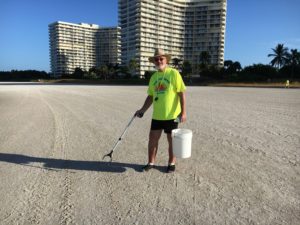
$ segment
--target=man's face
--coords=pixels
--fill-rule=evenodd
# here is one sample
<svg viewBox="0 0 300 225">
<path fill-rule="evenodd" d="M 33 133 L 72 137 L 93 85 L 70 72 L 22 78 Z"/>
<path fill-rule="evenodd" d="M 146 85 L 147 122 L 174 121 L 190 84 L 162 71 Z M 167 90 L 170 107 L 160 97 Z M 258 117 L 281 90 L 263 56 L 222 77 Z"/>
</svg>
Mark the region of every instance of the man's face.
<svg viewBox="0 0 300 225">
<path fill-rule="evenodd" d="M 162 70 L 160 71 L 164 70 L 167 64 L 167 60 L 165 56 L 159 56 L 155 58 L 155 64 L 158 70 Z"/>
</svg>

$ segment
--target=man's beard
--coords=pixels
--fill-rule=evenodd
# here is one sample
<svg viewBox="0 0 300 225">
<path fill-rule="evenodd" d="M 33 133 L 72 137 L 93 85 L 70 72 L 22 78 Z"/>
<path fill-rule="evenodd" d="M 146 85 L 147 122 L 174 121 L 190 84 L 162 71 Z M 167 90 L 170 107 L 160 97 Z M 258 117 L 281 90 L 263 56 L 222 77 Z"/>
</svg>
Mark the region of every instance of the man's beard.
<svg viewBox="0 0 300 225">
<path fill-rule="evenodd" d="M 157 66 L 156 67 L 157 70 L 164 70 L 167 66 L 167 65 L 166 63 L 163 67 Z"/>
</svg>

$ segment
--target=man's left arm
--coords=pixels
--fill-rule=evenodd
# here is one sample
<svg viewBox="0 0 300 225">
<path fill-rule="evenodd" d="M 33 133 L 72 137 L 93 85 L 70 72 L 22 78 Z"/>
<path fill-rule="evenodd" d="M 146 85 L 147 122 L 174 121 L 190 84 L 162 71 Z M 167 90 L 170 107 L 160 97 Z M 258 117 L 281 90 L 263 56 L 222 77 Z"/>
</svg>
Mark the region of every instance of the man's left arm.
<svg viewBox="0 0 300 225">
<path fill-rule="evenodd" d="M 186 117 L 186 101 L 185 92 L 178 92 L 179 98 L 180 98 L 181 108 L 181 122 L 186 122 L 187 118 Z"/>
</svg>

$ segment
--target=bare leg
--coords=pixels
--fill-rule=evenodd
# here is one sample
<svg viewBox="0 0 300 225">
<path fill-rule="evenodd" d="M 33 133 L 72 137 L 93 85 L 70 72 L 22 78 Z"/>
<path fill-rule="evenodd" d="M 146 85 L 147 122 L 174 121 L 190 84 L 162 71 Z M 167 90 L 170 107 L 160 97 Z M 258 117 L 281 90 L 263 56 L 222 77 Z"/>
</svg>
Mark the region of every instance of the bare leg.
<svg viewBox="0 0 300 225">
<path fill-rule="evenodd" d="M 154 163 L 155 161 L 156 156 L 158 148 L 158 144 L 162 131 L 163 130 L 151 130 L 149 135 L 148 152 L 148 163 Z"/>
<path fill-rule="evenodd" d="M 169 146 L 168 150 L 169 154 L 169 164 L 174 163 L 175 165 L 176 159 L 176 158 L 173 153 L 172 144 L 172 138 L 171 134 L 167 134 L 167 137 Z"/>
</svg>

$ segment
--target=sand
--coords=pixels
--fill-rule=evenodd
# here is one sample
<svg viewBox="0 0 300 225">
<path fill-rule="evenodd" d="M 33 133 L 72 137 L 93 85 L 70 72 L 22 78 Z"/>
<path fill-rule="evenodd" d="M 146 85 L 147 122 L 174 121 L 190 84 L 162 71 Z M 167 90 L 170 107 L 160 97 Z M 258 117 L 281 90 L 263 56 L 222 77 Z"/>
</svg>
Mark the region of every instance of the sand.
<svg viewBox="0 0 300 225">
<path fill-rule="evenodd" d="M 187 91 L 187 101 L 188 121 L 179 127 L 193 130 L 192 157 L 188 159 L 178 159 L 176 172 L 172 174 L 165 173 L 168 157 L 166 136 L 162 136 L 157 157 L 156 168 L 147 172 L 142 172 L 141 168 L 147 161 L 147 145 L 152 109 L 147 112 L 143 118 L 134 120 L 123 140 L 114 153 L 114 161 L 110 163 L 102 160 L 102 156 L 110 151 L 121 134 L 135 111 L 141 107 L 146 96 L 146 86 L 138 86 L 32 85 L 0 85 L 0 224 L 6 225 L 13 224 L 168 224 L 231 224 L 285 224 L 300 225 L 300 89 L 197 87 L 189 87 Z"/>
</svg>

